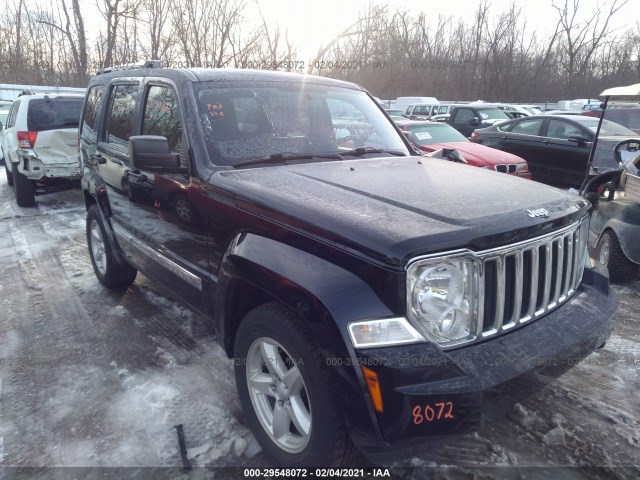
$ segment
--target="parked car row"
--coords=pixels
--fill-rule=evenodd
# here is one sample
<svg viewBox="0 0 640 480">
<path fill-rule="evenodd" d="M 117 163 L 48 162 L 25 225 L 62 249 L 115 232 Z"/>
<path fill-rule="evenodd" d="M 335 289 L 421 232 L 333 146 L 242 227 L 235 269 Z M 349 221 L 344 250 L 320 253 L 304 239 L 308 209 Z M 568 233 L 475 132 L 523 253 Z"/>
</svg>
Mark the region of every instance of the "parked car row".
<svg viewBox="0 0 640 480">
<path fill-rule="evenodd" d="M 489 127 L 475 130 L 471 136 L 472 141 L 517 155 L 527 160 L 533 180 L 552 185 L 578 187 L 582 184 L 587 174 L 587 164 L 599 119 L 585 116 L 540 115 L 500 123 Z M 616 144 L 625 139 L 637 136 L 635 132 L 614 122 L 604 120 L 602 127 L 601 136 L 598 143 L 598 157 L 602 157 L 601 169 L 614 169 L 618 166 L 614 159 L 613 150 Z"/>
</svg>

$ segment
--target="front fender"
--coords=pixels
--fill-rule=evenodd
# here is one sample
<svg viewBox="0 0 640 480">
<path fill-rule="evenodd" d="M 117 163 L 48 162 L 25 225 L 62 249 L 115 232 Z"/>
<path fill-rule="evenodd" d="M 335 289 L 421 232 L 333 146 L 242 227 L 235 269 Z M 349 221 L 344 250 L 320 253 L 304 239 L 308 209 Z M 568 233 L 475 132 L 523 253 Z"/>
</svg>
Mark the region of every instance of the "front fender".
<svg viewBox="0 0 640 480">
<path fill-rule="evenodd" d="M 274 240 L 249 233 L 243 233 L 234 238 L 226 253 L 219 271 L 214 318 L 219 334 L 219 338 L 228 354 L 232 355 L 234 335 L 241 318 L 233 318 L 231 301 L 238 301 L 232 291 L 237 280 L 248 282 L 269 296 L 287 305 L 306 321 L 331 365 L 332 381 L 338 382 L 340 390 L 343 394 L 339 400 L 345 420 L 350 426 L 353 441 L 361 447 L 370 446 L 375 437 L 378 448 L 384 442 L 380 433 L 376 415 L 368 398 L 368 391 L 346 327 L 352 321 L 373 318 L 392 317 L 393 313 L 364 281 L 352 273 L 323 259 L 301 250 Z"/>
</svg>

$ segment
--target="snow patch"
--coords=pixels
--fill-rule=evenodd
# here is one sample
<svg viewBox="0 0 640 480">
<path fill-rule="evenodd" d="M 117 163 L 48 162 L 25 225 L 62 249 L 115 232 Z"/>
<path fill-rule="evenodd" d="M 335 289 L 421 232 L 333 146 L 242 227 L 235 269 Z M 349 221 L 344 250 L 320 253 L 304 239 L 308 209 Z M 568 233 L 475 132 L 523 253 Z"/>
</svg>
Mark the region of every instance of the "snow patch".
<svg viewBox="0 0 640 480">
<path fill-rule="evenodd" d="M 20 231 L 11 223 L 9 226 L 10 231 L 14 244 L 15 249 L 19 256 L 25 259 L 30 260 L 32 259 L 32 254 L 28 243 L 24 234 Z"/>
<path fill-rule="evenodd" d="M 120 317 L 126 317 L 130 315 L 129 311 L 123 306 L 119 305 L 109 309 L 108 314 Z"/>
<path fill-rule="evenodd" d="M 187 458 L 192 459 L 201 455 L 208 452 L 211 448 L 211 446 L 210 442 L 207 442 L 207 443 L 198 447 L 194 447 L 189 449 L 187 449 Z"/>
<path fill-rule="evenodd" d="M 560 426 L 556 426 L 544 435 L 542 437 L 542 441 L 547 445 L 561 445 L 565 443 L 565 437 L 566 431 Z"/>
</svg>

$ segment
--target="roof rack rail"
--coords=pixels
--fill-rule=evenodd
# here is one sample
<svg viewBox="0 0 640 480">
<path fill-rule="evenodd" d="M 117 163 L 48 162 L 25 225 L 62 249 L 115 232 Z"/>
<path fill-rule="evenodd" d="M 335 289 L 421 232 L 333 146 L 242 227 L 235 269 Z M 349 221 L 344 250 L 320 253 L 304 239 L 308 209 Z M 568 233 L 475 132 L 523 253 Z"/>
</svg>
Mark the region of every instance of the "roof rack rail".
<svg viewBox="0 0 640 480">
<path fill-rule="evenodd" d="M 19 93 L 18 97 L 25 95 L 33 95 L 35 94 L 33 90 L 31 89 L 24 89 Z"/>
<path fill-rule="evenodd" d="M 121 70 L 137 69 L 144 68 L 163 68 L 164 66 L 161 60 L 147 60 L 141 63 L 130 64 L 126 64 L 115 66 L 106 67 L 98 70 L 95 75 L 98 75 L 108 73 Z"/>
</svg>

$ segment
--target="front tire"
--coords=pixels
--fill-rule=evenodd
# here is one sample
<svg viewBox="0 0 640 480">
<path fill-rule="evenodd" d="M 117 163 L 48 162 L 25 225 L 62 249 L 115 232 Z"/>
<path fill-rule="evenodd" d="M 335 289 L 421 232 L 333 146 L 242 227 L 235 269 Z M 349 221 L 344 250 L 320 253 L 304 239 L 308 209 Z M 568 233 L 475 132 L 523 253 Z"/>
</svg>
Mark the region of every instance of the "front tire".
<svg viewBox="0 0 640 480">
<path fill-rule="evenodd" d="M 635 277 L 638 272 L 639 266 L 628 259 L 624 253 L 614 232 L 609 230 L 602 234 L 596 249 L 598 261 L 608 267 L 610 280 L 614 283 L 622 283 L 630 281 Z"/>
<path fill-rule="evenodd" d="M 357 451 L 350 440 L 336 401 L 335 385 L 331 382 L 330 373 L 319 346 L 306 324 L 282 304 L 275 302 L 258 307 L 247 314 L 240 325 L 235 342 L 235 375 L 240 399 L 250 427 L 265 452 L 278 467 L 307 467 L 322 466 L 327 467 L 345 465 L 357 457 Z"/>
<path fill-rule="evenodd" d="M 28 178 L 18 170 L 17 164 L 13 164 L 12 175 L 14 184 L 16 201 L 19 207 L 31 207 L 35 206 L 35 185 L 33 181 Z"/>
<path fill-rule="evenodd" d="M 97 205 L 92 205 L 87 212 L 86 227 L 86 233 L 89 252 L 95 275 L 103 286 L 111 289 L 122 288 L 126 287 L 132 284 L 137 274 L 137 270 L 124 261 L 119 261 L 115 254 L 113 246 L 107 234 Z"/>
</svg>

